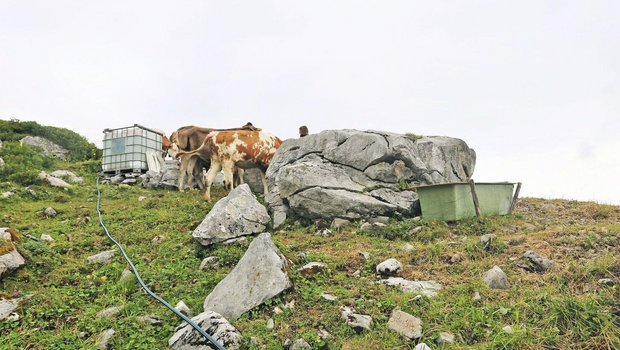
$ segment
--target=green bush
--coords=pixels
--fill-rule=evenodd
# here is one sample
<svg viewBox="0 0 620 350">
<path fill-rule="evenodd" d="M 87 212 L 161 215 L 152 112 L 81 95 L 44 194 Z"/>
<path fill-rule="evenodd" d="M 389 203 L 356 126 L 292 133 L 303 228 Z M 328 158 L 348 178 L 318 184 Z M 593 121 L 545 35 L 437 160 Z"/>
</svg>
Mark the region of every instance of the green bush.
<svg viewBox="0 0 620 350">
<path fill-rule="evenodd" d="M 0 180 L 14 182 L 26 186 L 39 183 L 38 173 L 42 170 L 51 168 L 54 164 L 54 160 L 49 157 L 42 156 L 36 147 L 28 145 L 22 145 L 17 142 L 4 142 L 2 148 L 0 148 L 0 156 L 5 162 L 4 166 L 0 167 Z"/>
</svg>

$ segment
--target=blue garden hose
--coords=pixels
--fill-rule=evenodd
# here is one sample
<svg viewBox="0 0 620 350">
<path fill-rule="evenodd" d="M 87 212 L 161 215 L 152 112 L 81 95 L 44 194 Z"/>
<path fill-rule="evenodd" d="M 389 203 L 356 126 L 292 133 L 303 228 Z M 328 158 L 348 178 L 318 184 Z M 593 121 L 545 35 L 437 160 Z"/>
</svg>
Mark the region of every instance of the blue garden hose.
<svg viewBox="0 0 620 350">
<path fill-rule="evenodd" d="M 143 281 L 139 273 L 121 245 L 115 240 L 106 227 L 103 222 L 102 215 L 100 211 L 101 193 L 99 187 L 99 178 L 97 177 L 96 184 L 98 199 L 97 197 L 97 212 L 100 223 L 109 239 L 119 248 L 124 258 L 128 263 L 142 288 L 151 296 L 169 309 L 180 318 L 190 325 L 219 350 L 225 350 L 225 348 L 214 339 L 198 325 L 167 302 L 150 290 Z"/>
</svg>

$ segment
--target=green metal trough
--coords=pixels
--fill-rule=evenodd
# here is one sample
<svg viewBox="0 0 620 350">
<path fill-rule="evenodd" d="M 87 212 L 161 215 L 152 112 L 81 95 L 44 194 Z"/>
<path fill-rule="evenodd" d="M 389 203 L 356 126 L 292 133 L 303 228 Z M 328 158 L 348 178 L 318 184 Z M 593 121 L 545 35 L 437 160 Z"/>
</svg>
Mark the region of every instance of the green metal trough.
<svg viewBox="0 0 620 350">
<path fill-rule="evenodd" d="M 424 218 L 434 219 L 446 221 L 454 221 L 475 216 L 488 215 L 503 215 L 510 214 L 516 203 L 521 184 L 517 183 L 517 190 L 513 192 L 515 183 L 504 182 L 492 183 L 475 183 L 471 181 L 468 183 L 456 183 L 422 186 L 416 188 L 419 197 L 422 214 Z"/>
</svg>

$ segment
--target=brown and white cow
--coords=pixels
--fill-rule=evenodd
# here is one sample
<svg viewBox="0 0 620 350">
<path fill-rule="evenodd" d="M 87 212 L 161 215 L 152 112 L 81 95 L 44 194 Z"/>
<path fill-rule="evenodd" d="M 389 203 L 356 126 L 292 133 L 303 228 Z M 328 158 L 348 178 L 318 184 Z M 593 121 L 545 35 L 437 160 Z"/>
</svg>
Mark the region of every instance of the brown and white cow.
<svg viewBox="0 0 620 350">
<path fill-rule="evenodd" d="M 198 149 L 202 144 L 205 138 L 210 132 L 215 131 L 242 130 L 258 130 L 250 121 L 240 128 L 222 129 L 207 128 L 195 126 L 185 126 L 178 129 L 171 134 L 170 141 L 170 146 L 167 153 L 173 157 L 177 157 L 178 151 L 192 151 Z M 188 182 L 190 189 L 193 187 L 193 180 L 195 179 L 201 189 L 204 189 L 204 181 L 202 175 L 202 171 L 203 167 L 208 169 L 210 165 L 210 157 L 195 157 L 179 155 L 180 160 L 179 177 L 179 191 L 183 192 L 185 185 L 185 179 L 189 178 Z M 242 180 L 242 173 L 240 177 Z"/>
<path fill-rule="evenodd" d="M 265 177 L 265 172 L 269 165 L 274 154 L 280 146 L 282 142 L 279 138 L 271 134 L 260 131 L 236 130 L 238 131 L 215 131 L 210 133 L 204 140 L 203 144 L 197 149 L 191 152 L 180 151 L 178 155 L 199 155 L 201 158 L 210 157 L 211 164 L 206 177 L 206 190 L 204 197 L 207 201 L 211 200 L 210 193 L 210 189 L 215 177 L 220 170 L 223 170 L 225 183 L 229 190 L 233 190 L 233 174 L 235 166 L 241 169 L 258 168 L 261 170 L 261 175 L 264 188 L 264 194 L 268 193 L 267 183 Z"/>
</svg>

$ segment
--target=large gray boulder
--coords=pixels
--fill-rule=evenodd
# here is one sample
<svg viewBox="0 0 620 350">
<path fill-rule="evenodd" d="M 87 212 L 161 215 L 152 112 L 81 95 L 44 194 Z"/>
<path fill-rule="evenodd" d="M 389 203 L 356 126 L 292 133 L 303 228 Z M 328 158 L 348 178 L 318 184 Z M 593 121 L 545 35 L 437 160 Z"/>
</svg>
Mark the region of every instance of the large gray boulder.
<svg viewBox="0 0 620 350">
<path fill-rule="evenodd" d="M 411 186 L 467 181 L 472 176 L 475 164 L 475 153 L 464 141 L 454 138 L 437 136 L 421 137 L 377 131 L 337 130 L 328 130 L 302 138 L 286 140 L 275 155 L 267 172 L 269 192 L 266 198 L 274 214 L 274 226 L 279 227 L 290 213 L 313 219 L 354 219 L 378 216 L 390 216 L 397 212 L 407 216 L 412 216 L 419 212 L 418 198 Z"/>
<path fill-rule="evenodd" d="M 291 287 L 292 283 L 288 275 L 289 263 L 272 241 L 270 233 L 262 233 L 253 240 L 244 255 L 235 267 L 214 289 L 207 297 L 204 303 L 204 311 L 214 311 L 224 316 L 227 320 L 234 321 L 245 312 L 250 310 Z"/>
<path fill-rule="evenodd" d="M 26 136 L 20 140 L 20 143 L 27 144 L 41 148 L 44 155 L 58 158 L 63 160 L 67 160 L 68 158 L 69 151 L 53 142 L 45 138 L 37 136 Z"/>
<path fill-rule="evenodd" d="M 209 334 L 215 340 L 229 350 L 233 350 L 240 349 L 242 344 L 242 336 L 235 327 L 230 324 L 226 319 L 216 312 L 210 311 L 206 311 L 192 318 L 192 320 Z M 203 350 L 216 349 L 202 335 L 186 322 L 184 322 L 176 328 L 173 336 L 169 339 L 168 344 L 172 350 Z"/>
<path fill-rule="evenodd" d="M 268 213 L 265 207 L 259 203 L 247 184 L 242 184 L 234 189 L 229 195 L 219 200 L 213 207 L 198 227 L 193 231 L 192 235 L 195 240 L 201 244 L 207 246 L 213 244 L 248 235 L 264 232 L 270 220 Z"/>
</svg>

